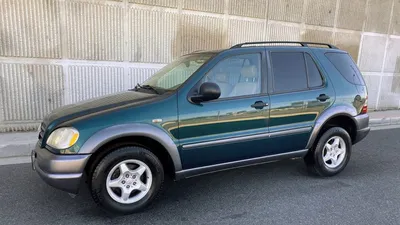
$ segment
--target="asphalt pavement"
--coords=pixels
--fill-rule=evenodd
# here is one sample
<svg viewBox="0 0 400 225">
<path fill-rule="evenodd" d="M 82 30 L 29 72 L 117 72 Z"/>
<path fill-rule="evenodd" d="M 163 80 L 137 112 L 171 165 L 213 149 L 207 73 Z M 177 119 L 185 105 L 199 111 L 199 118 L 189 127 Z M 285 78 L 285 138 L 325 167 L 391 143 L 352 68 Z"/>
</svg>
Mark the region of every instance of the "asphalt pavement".
<svg viewBox="0 0 400 225">
<path fill-rule="evenodd" d="M 373 130 L 366 139 L 354 146 L 350 162 L 345 170 L 339 175 L 329 178 L 321 178 L 308 175 L 301 159 L 284 161 L 211 174 L 176 182 L 171 182 L 163 194 L 149 209 L 142 213 L 117 217 L 104 213 L 93 203 L 88 191 L 84 189 L 74 198 L 45 184 L 31 168 L 30 164 L 21 164 L 0 166 L 0 224 L 41 224 L 97 224 L 228 224 L 375 224 L 400 224 L 400 129 Z"/>
</svg>

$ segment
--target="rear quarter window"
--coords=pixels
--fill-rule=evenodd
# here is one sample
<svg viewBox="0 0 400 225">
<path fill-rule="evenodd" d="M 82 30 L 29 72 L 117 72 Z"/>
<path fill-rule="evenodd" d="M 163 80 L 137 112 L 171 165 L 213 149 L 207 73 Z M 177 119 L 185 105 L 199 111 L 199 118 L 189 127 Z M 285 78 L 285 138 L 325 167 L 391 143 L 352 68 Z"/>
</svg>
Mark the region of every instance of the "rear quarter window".
<svg viewBox="0 0 400 225">
<path fill-rule="evenodd" d="M 325 55 L 345 79 L 351 83 L 358 85 L 365 85 L 364 79 L 363 78 L 357 66 L 349 55 L 349 54 L 345 53 L 329 52 L 330 53 L 325 53 Z"/>
</svg>

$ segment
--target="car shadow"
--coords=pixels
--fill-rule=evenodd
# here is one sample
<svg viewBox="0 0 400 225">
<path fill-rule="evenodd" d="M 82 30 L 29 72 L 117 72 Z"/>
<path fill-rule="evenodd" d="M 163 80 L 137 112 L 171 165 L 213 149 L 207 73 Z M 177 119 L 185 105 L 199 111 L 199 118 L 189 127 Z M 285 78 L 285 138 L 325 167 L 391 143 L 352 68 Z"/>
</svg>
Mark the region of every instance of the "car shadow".
<svg viewBox="0 0 400 225">
<path fill-rule="evenodd" d="M 368 164 L 358 163 L 354 166 L 350 163 L 346 169 L 340 174 L 334 177 L 326 178 L 322 178 L 308 173 L 302 159 L 296 159 L 294 160 L 287 160 L 266 164 L 219 172 L 191 178 L 175 182 L 168 180 L 162 193 L 156 201 L 148 208 L 143 212 L 132 215 L 123 216 L 129 218 L 133 216 L 136 219 L 162 216 L 166 214 L 178 216 L 182 210 L 188 213 L 197 211 L 207 210 L 207 205 L 212 204 L 216 204 L 225 207 L 224 202 L 232 201 L 232 199 L 248 201 L 254 198 L 268 198 L 269 202 L 279 201 L 283 196 L 287 197 L 299 195 L 314 195 L 319 192 L 323 192 L 329 189 L 334 189 L 351 187 L 357 179 L 361 179 L 371 173 L 380 173 L 379 169 L 368 170 Z M 102 219 L 117 219 L 121 217 L 104 212 L 92 202 L 89 191 L 85 187 L 75 201 L 82 201 L 93 206 L 82 211 L 78 214 L 85 215 L 89 215 Z"/>
</svg>

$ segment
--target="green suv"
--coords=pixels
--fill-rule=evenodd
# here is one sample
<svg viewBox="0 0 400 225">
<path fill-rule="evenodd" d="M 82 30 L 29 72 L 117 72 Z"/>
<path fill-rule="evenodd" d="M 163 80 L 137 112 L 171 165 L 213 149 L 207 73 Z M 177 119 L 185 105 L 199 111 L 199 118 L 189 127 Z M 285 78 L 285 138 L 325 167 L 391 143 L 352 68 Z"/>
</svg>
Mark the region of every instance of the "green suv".
<svg viewBox="0 0 400 225">
<path fill-rule="evenodd" d="M 199 51 L 185 55 L 163 68 L 142 84 L 138 84 L 131 90 L 65 106 L 54 111 L 45 117 L 40 127 L 39 139 L 36 147 L 32 152 L 32 165 L 43 180 L 53 187 L 76 194 L 82 181 L 86 181 L 95 202 L 108 211 L 125 214 L 139 211 L 154 200 L 162 187 L 165 177 L 177 180 L 207 173 L 290 158 L 302 157 L 310 171 L 321 176 L 333 176 L 344 169 L 350 158 L 352 146 L 364 138 L 370 130 L 367 112 L 367 88 L 358 68 L 348 53 L 329 44 L 301 42 L 250 42 L 236 45 L 228 49 L 213 51 Z"/>
</svg>

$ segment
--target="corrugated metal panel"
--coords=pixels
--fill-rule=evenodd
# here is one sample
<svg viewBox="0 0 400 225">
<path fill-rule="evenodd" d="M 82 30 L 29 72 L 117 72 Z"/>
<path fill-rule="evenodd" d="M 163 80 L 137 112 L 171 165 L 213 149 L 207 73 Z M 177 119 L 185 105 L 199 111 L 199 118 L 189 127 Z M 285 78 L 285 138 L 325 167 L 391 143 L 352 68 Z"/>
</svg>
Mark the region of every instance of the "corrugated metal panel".
<svg viewBox="0 0 400 225">
<path fill-rule="evenodd" d="M 20 132 L 33 131 L 37 131 L 39 124 L 40 126 L 40 121 L 36 121 L 30 122 L 31 121 L 15 122 L 16 121 L 12 122 L 0 123 L 0 132 Z M 32 147 L 33 149 L 34 147 L 35 143 Z"/>
<path fill-rule="evenodd" d="M 337 47 L 346 51 L 352 56 L 355 62 L 357 62 L 361 38 L 361 33 L 357 32 L 351 33 L 344 33 L 338 32 L 336 33 L 335 34 L 335 44 Z"/>
<path fill-rule="evenodd" d="M 99 66 L 70 66 L 68 69 L 69 93 L 70 91 L 71 99 L 72 103 L 108 94 L 114 93 L 120 91 L 125 90 L 125 82 L 124 69 L 121 67 Z"/>
<path fill-rule="evenodd" d="M 389 45 L 387 51 L 386 59 L 385 62 L 385 66 L 384 71 L 387 72 L 391 72 L 400 73 L 400 39 L 390 38 L 389 41 Z"/>
<path fill-rule="evenodd" d="M 177 8 L 177 0 L 129 0 L 129 2 L 141 4 L 152 5 L 160 6 L 173 7 Z"/>
<path fill-rule="evenodd" d="M 278 20 L 292 22 L 297 22 L 301 23 L 302 17 L 302 12 L 303 8 L 304 0 L 270 0 L 268 4 L 268 18 L 274 20 Z"/>
<path fill-rule="evenodd" d="M 130 9 L 129 14 L 129 32 L 130 36 L 129 40 L 130 52 L 129 50 L 130 61 L 163 63 L 172 61 L 174 55 L 176 55 L 176 47 L 180 44 L 177 38 L 177 25 L 178 17 L 176 13 L 154 11 L 139 9 Z"/>
<path fill-rule="evenodd" d="M 369 0 L 367 6 L 367 18 L 366 18 L 364 31 L 380 33 L 387 33 L 389 25 L 390 15 L 393 0 Z"/>
<path fill-rule="evenodd" d="M 59 12 L 58 10 L 59 4 L 57 0 L 38 0 L 34 1 L 28 0 L 1 0 L 0 5 L 0 56 L 25 57 L 52 58 L 61 58 L 60 37 Z"/>
<path fill-rule="evenodd" d="M 303 33 L 301 35 L 301 40 L 303 41 L 316 42 L 329 43 L 333 43 L 332 37 L 332 33 L 331 31 L 319 30 L 314 30 L 308 29 Z"/>
<path fill-rule="evenodd" d="M 64 87 L 63 75 L 61 66 L 51 65 L 32 65 L 20 64 L 4 63 L 0 65 L 2 73 L 0 74 L 1 84 L 0 82 L 1 88 L 0 92 L 3 97 L 4 111 L 3 113 L 5 121 L 29 121 L 42 119 L 44 115 L 45 115 L 54 109 L 61 106 L 63 101 Z"/>
<path fill-rule="evenodd" d="M 268 27 L 268 40 L 275 41 L 299 41 L 300 39 L 300 29 L 299 27 L 280 25 L 282 24 L 269 24 Z"/>
<path fill-rule="evenodd" d="M 243 16 L 259 18 L 266 18 L 267 4 L 267 0 L 230 0 L 229 3 L 229 14 Z"/>
<path fill-rule="evenodd" d="M 381 72 L 381 71 L 385 49 L 386 41 L 386 37 L 374 36 L 363 35 L 363 37 L 360 56 L 360 68 L 362 71 L 371 72 Z"/>
<path fill-rule="evenodd" d="M 370 108 L 374 108 L 376 107 L 376 103 L 378 96 L 379 87 L 380 83 L 380 76 L 365 76 L 365 75 L 363 76 L 367 86 L 368 90 L 368 107 Z"/>
<path fill-rule="evenodd" d="M 224 40 L 226 36 L 223 31 L 223 19 L 214 17 L 206 16 L 184 14 L 182 19 L 182 23 L 180 28 L 182 31 L 181 54 L 185 54 L 197 50 L 201 50 L 218 49 L 223 47 Z"/>
<path fill-rule="evenodd" d="M 397 108 L 399 107 L 400 95 L 400 76 L 383 76 L 382 79 L 381 90 L 379 98 L 378 108 L 381 109 L 386 109 Z"/>
<path fill-rule="evenodd" d="M 184 0 L 184 4 L 183 8 L 186 9 L 201 11 L 213 12 L 218 13 L 223 13 L 224 11 L 224 7 L 225 1 L 219 0 L 204 0 L 200 1 L 196 0 Z"/>
<path fill-rule="evenodd" d="M 54 59 L 66 58 L 57 62 L 64 65 L 71 63 L 67 80 L 67 103 L 74 102 L 126 89 L 142 82 L 159 69 L 151 68 L 142 68 L 127 68 L 127 72 L 118 65 L 112 67 L 105 65 L 93 66 L 97 60 L 112 61 L 129 61 L 153 63 L 165 63 L 182 54 L 202 49 L 216 49 L 244 41 L 269 39 L 274 40 L 302 40 L 331 42 L 332 32 L 320 27 L 307 25 L 305 30 L 299 25 L 279 21 L 300 22 L 302 17 L 303 1 L 307 3 L 305 19 L 305 23 L 324 26 L 333 26 L 336 5 L 339 1 L 337 28 L 360 30 L 365 22 L 367 32 L 376 32 L 400 35 L 400 2 L 397 0 L 268 0 L 244 0 L 123 0 L 0 0 L 0 63 L 0 132 L 5 126 L 7 130 L 19 130 L 31 127 L 48 112 L 64 103 L 64 74 L 60 65 L 48 65 Z M 399 39 L 392 38 L 388 47 L 385 68 L 386 73 L 396 73 L 393 78 L 384 77 L 379 107 L 386 108 L 395 106 L 399 85 L 400 53 Z M 364 38 L 359 61 L 362 71 L 381 73 L 385 48 L 386 36 L 367 34 Z M 359 32 L 335 32 L 335 44 L 351 53 L 354 58 L 358 54 Z M 375 106 L 381 76 L 367 76 L 366 81 L 369 87 L 370 105 Z M 11 57 L 29 57 L 31 65 L 25 65 Z M 267 15 L 270 20 L 266 35 L 264 29 L 265 19 Z M 176 8 L 181 4 L 184 10 L 181 15 L 177 15 L 178 10 L 164 7 Z M 75 64 L 67 59 L 89 60 Z M 390 11 L 393 11 L 392 24 L 389 30 Z M 367 1 L 368 3 L 368 19 L 364 18 Z M 177 80 L 165 80 L 167 86 Z M 176 79 L 183 79 L 189 74 L 183 74 Z M 121 2 L 130 2 L 144 5 L 124 4 Z M 226 11 L 233 16 L 220 15 Z M 202 11 L 210 13 L 188 11 L 188 10 Z M 66 50 L 64 56 L 61 47 Z M 393 2 L 395 8 L 391 10 Z"/>
<path fill-rule="evenodd" d="M 129 83 L 129 88 L 131 88 L 135 87 L 138 83 L 140 84 L 144 82 L 146 80 L 152 75 L 158 71 L 160 69 L 150 68 L 130 68 L 129 71 L 129 79 L 128 77 Z"/>
<path fill-rule="evenodd" d="M 230 45 L 232 45 L 243 42 L 250 41 L 260 41 L 264 40 L 264 22 L 254 21 L 249 21 L 233 19 L 229 20 L 228 32 L 228 36 Z"/>
<path fill-rule="evenodd" d="M 337 19 L 337 27 L 346 29 L 359 30 L 360 30 L 361 32 L 363 24 L 365 15 L 366 1 L 368 0 L 354 0 L 350 1 L 346 0 L 341 0 Z"/>
<path fill-rule="evenodd" d="M 100 60 L 106 60 L 123 61 L 123 9 L 119 6 L 80 2 L 71 2 L 69 0 L 66 4 L 67 31 L 68 58 L 73 59 Z"/>
<path fill-rule="evenodd" d="M 336 0 L 308 0 L 306 15 L 306 23 L 316 25 L 333 27 L 334 23 L 336 4 Z"/>
<path fill-rule="evenodd" d="M 396 35 L 400 35 L 400 1 L 396 0 L 398 1 L 394 1 L 393 16 L 392 15 L 391 32 L 389 33 Z"/>
<path fill-rule="evenodd" d="M 2 70 L 3 72 L 3 66 L 4 65 L 0 64 L 0 88 L 1 86 L 2 90 L 0 90 L 1 95 L 0 98 L 0 126 L 4 120 L 4 111 L 5 105 L 3 101 L 4 96 L 3 92 L 3 88 L 2 86 L 4 82 L 1 80 L 3 79 L 2 76 L 4 76 Z"/>
</svg>

